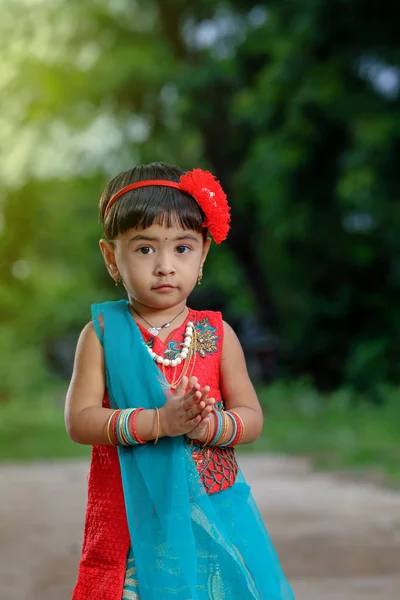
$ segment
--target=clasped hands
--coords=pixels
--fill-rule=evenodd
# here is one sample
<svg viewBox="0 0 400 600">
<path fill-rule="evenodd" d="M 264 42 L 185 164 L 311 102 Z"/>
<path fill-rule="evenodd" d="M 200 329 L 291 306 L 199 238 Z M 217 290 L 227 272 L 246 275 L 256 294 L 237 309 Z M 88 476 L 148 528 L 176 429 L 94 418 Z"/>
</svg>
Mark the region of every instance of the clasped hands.
<svg viewBox="0 0 400 600">
<path fill-rule="evenodd" d="M 197 377 L 183 377 L 174 392 L 169 395 L 165 404 L 160 410 L 160 435 L 165 436 L 173 437 L 186 434 L 189 438 L 198 440 L 203 442 L 206 440 L 211 413 L 215 404 L 215 399 L 207 397 L 211 389 L 207 385 L 201 390 Z"/>
</svg>

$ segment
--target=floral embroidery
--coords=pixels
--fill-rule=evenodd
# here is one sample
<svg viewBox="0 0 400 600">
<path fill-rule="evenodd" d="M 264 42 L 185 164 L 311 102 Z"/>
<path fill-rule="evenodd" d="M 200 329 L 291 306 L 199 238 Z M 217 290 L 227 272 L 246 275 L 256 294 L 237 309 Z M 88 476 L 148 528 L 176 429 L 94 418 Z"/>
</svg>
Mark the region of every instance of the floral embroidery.
<svg viewBox="0 0 400 600">
<path fill-rule="evenodd" d="M 176 358 L 178 354 L 182 351 L 182 342 L 172 341 L 170 342 L 169 342 L 166 348 L 164 353 L 166 358 L 172 360 Z"/>
<path fill-rule="evenodd" d="M 218 343 L 219 337 L 216 332 L 216 328 L 211 325 L 206 317 L 195 323 L 195 328 L 197 352 L 201 358 L 205 358 L 207 354 L 210 354 L 218 352 Z M 168 343 L 164 352 L 166 358 L 172 360 L 182 351 L 182 342 L 172 340 Z M 183 335 L 182 340 L 183 342 Z"/>
<path fill-rule="evenodd" d="M 218 346 L 217 342 L 219 337 L 216 333 L 216 328 L 211 326 L 207 318 L 205 316 L 202 320 L 195 323 L 195 331 L 196 335 L 197 351 L 199 355 L 203 358 L 208 354 L 210 354 L 218 352 Z"/>
</svg>

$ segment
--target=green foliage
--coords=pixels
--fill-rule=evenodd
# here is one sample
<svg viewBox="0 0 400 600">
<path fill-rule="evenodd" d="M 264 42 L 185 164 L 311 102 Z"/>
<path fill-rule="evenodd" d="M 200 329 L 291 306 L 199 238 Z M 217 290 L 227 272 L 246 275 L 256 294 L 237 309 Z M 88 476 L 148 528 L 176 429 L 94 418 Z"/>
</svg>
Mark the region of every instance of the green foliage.
<svg viewBox="0 0 400 600">
<path fill-rule="evenodd" d="M 236 2 L 176 0 L 131 2 L 65 0 L 1 1 L 0 45 L 3 59 L 0 89 L 2 96 L 0 155 L 0 339 L 1 359 L 0 396 L 4 402 L 31 390 L 39 390 L 47 376 L 46 348 L 59 337 L 77 334 L 89 317 L 89 302 L 116 297 L 98 251 L 97 200 L 108 177 L 136 163 L 163 159 L 187 168 L 197 165 L 214 170 L 229 194 L 233 212 L 232 231 L 225 248 L 213 251 L 205 270 L 204 296 L 219 297 L 225 311 L 235 317 L 252 310 L 280 341 L 280 357 L 286 375 L 306 375 L 323 391 L 345 385 L 365 393 L 363 397 L 380 401 L 382 382 L 399 383 L 400 325 L 397 313 L 400 282 L 400 211 L 398 158 L 400 142 L 397 6 L 387 6 L 377 20 L 374 4 L 358 0 L 326 2 Z"/>
<path fill-rule="evenodd" d="M 293 455 L 301 455 L 310 458 L 315 466 L 319 468 L 347 471 L 357 476 L 370 477 L 399 487 L 400 481 L 398 431 L 400 419 L 399 388 L 381 386 L 380 393 L 384 401 L 381 407 L 373 406 L 365 402 L 363 396 L 342 388 L 326 396 L 322 396 L 306 382 L 294 382 L 278 383 L 261 391 L 259 395 L 265 418 L 263 434 L 256 442 L 242 450 L 257 451 L 281 452 Z"/>
<path fill-rule="evenodd" d="M 53 384 L 45 394 L 26 395 L 11 403 L 0 407 L 0 461 L 52 459 L 79 457 L 90 457 L 90 447 L 75 444 L 68 438 L 64 423 L 64 416 L 62 401 L 65 394 L 65 386 L 61 387 Z M 60 398 L 56 403 L 54 397 Z"/>
</svg>

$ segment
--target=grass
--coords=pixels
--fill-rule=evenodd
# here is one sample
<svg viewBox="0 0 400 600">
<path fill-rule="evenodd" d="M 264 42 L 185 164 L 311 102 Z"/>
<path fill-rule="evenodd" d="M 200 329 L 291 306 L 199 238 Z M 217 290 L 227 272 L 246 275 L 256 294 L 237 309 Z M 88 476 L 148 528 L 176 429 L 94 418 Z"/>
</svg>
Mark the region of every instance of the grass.
<svg viewBox="0 0 400 600">
<path fill-rule="evenodd" d="M 265 422 L 262 436 L 254 443 L 246 447 L 247 451 L 264 451 L 305 456 L 310 458 L 315 466 L 322 469 L 346 471 L 356 476 L 365 477 L 400 487 L 400 390 L 387 388 L 384 395 L 385 403 L 381 406 L 372 405 L 353 393 L 345 390 L 323 397 L 307 385 L 298 382 L 293 384 L 280 383 L 260 391 L 259 396 L 265 415 Z"/>
<path fill-rule="evenodd" d="M 241 451 L 254 452 L 264 451 L 309 457 L 318 469 L 346 471 L 354 475 L 373 477 L 400 488 L 400 416 L 399 389 L 388 388 L 385 392 L 385 404 L 379 407 L 374 406 L 344 389 L 324 398 L 304 382 L 279 383 L 259 391 L 259 396 L 265 415 L 264 433 L 254 444 L 241 447 Z M 0 461 L 50 459 L 57 459 L 90 456 L 90 447 L 74 444 L 65 432 L 62 401 L 54 402 L 55 397 L 62 397 L 66 390 L 58 388 L 49 391 L 34 403 L 18 401 L 0 407 Z"/>
<path fill-rule="evenodd" d="M 69 439 L 65 429 L 63 407 L 61 403 L 54 403 L 54 397 L 60 397 L 66 390 L 58 388 L 49 391 L 38 399 L 29 402 L 16 400 L 4 406 L 0 406 L 0 461 L 22 460 L 55 459 L 82 457 L 88 457 L 90 453 L 90 447 L 76 444 Z"/>
</svg>

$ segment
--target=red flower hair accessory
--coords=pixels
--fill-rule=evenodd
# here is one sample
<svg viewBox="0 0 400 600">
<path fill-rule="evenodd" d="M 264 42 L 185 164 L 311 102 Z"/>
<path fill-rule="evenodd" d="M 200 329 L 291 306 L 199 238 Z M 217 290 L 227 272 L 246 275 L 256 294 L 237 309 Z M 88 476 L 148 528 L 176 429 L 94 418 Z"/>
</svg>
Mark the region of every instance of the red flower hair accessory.
<svg viewBox="0 0 400 600">
<path fill-rule="evenodd" d="M 118 198 L 127 192 L 141 187 L 154 186 L 159 186 L 172 187 L 178 189 L 187 193 L 194 197 L 205 215 L 205 220 L 202 226 L 207 227 L 215 242 L 219 244 L 226 239 L 230 228 L 229 224 L 231 219 L 230 212 L 230 208 L 228 204 L 226 195 L 223 190 L 221 185 L 214 175 L 208 171 L 200 169 L 194 169 L 181 176 L 179 183 L 167 180 L 150 180 L 140 181 L 129 185 L 123 188 L 112 197 L 106 207 L 104 217 L 106 217 L 111 207 Z"/>
<path fill-rule="evenodd" d="M 215 242 L 218 244 L 225 240 L 228 234 L 230 219 L 230 209 L 228 204 L 226 195 L 223 190 L 221 184 L 211 172 L 200 169 L 194 169 L 181 176 L 180 181 L 180 189 L 188 193 L 194 197 L 203 211 L 206 218 L 203 226 L 207 227 Z"/>
</svg>

